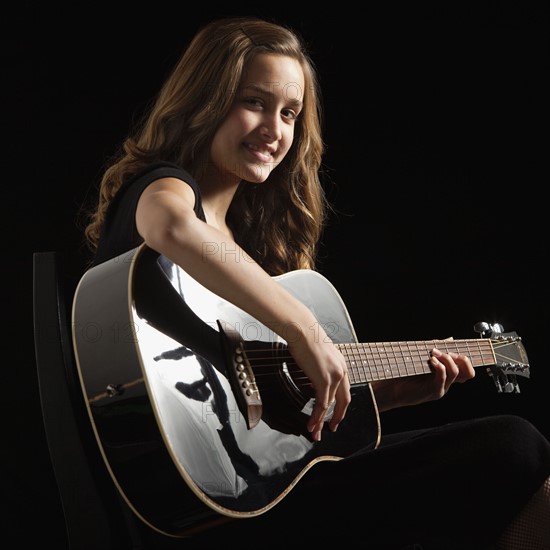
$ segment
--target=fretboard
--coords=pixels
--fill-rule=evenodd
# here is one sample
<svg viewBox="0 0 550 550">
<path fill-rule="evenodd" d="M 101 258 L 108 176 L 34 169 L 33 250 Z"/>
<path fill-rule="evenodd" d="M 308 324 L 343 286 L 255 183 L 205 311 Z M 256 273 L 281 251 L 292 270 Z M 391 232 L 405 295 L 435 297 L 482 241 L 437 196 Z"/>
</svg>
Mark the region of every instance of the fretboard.
<svg viewBox="0 0 550 550">
<path fill-rule="evenodd" d="M 485 366 L 491 366 L 495 364 L 495 355 L 491 340 L 478 338 L 469 340 L 438 340 L 418 341 L 336 344 L 346 359 L 350 384 L 360 384 L 373 381 L 417 375 L 432 372 L 428 362 L 432 351 L 435 347 L 444 352 L 454 352 L 469 356 L 474 367 Z"/>
</svg>

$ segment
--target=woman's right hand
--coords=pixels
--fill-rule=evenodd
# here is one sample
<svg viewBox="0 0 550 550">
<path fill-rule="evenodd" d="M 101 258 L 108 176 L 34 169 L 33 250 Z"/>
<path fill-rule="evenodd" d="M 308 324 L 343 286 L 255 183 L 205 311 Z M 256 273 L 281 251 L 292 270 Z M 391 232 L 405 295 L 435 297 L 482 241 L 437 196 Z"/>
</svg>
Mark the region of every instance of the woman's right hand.
<svg viewBox="0 0 550 550">
<path fill-rule="evenodd" d="M 335 431 L 340 423 L 344 418 L 351 399 L 350 386 L 346 362 L 342 354 L 322 329 L 318 331 L 303 331 L 299 336 L 288 343 L 288 348 L 294 360 L 309 379 L 315 393 L 315 403 L 306 427 L 315 441 L 319 441 L 327 412 L 334 401 L 333 413 L 328 425 L 331 431 Z"/>
</svg>

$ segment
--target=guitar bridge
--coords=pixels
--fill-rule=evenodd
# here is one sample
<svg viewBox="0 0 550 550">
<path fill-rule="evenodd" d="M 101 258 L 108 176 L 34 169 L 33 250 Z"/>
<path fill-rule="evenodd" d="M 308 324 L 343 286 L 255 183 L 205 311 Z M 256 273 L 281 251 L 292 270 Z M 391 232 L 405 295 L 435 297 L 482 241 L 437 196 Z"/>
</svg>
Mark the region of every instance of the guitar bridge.
<svg viewBox="0 0 550 550">
<path fill-rule="evenodd" d="M 263 410 L 262 402 L 256 382 L 254 373 L 245 353 L 241 335 L 228 323 L 217 320 L 218 327 L 219 327 L 226 358 L 227 375 L 239 408 L 246 422 L 248 429 L 254 428 L 259 422 L 262 416 Z"/>
</svg>

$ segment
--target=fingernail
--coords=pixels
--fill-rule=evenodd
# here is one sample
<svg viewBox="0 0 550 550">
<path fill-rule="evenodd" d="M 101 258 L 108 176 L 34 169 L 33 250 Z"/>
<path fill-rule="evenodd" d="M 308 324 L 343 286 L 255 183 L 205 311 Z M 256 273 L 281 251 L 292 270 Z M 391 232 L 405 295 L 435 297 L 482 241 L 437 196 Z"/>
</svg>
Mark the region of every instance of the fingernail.
<svg viewBox="0 0 550 550">
<path fill-rule="evenodd" d="M 434 348 L 431 352 L 432 355 L 438 357 L 442 356 L 442 352 L 436 348 Z"/>
</svg>

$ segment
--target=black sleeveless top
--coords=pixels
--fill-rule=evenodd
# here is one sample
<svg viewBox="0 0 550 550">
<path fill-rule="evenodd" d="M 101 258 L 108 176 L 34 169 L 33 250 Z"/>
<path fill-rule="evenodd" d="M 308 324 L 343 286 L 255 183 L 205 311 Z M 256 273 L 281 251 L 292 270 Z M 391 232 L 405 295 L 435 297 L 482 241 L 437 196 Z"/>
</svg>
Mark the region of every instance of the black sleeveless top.
<svg viewBox="0 0 550 550">
<path fill-rule="evenodd" d="M 95 256 L 93 260 L 94 266 L 139 246 L 143 241 L 137 230 L 135 216 L 138 202 L 141 194 L 148 185 L 161 178 L 172 177 L 182 180 L 182 185 L 188 185 L 193 189 L 195 196 L 195 205 L 194 209 L 197 216 L 205 222 L 205 216 L 203 212 L 199 187 L 194 178 L 185 170 L 176 164 L 164 161 L 160 161 L 149 166 L 125 182 L 116 194 L 109 206 Z"/>
</svg>

